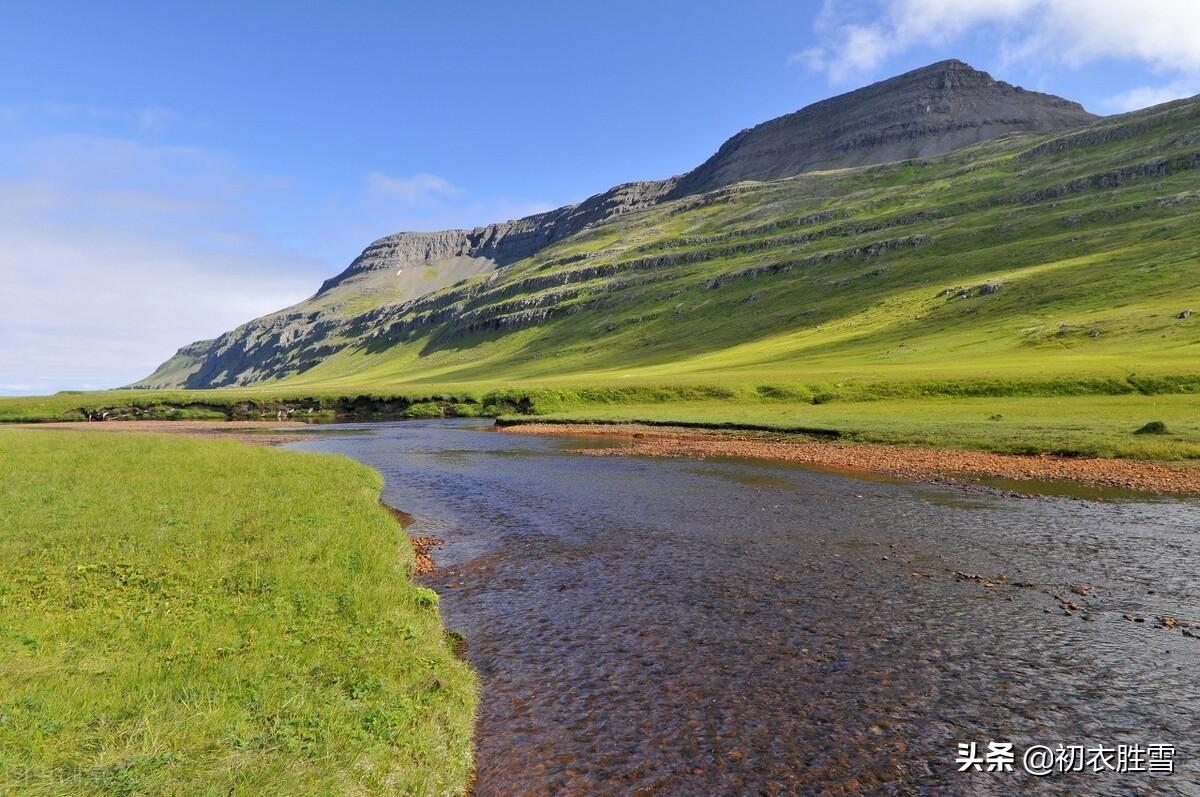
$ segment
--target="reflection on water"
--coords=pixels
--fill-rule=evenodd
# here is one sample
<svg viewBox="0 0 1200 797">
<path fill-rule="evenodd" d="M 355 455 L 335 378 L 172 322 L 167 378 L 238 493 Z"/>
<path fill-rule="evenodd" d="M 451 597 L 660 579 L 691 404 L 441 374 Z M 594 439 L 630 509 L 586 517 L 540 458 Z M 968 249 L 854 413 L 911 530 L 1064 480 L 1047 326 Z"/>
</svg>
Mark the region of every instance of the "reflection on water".
<svg viewBox="0 0 1200 797">
<path fill-rule="evenodd" d="M 368 434 L 308 441 L 292 447 L 346 453 L 385 473 L 385 500 L 417 517 L 412 532 L 444 538 L 430 584 L 440 592 L 446 624 L 467 635 L 469 656 L 485 687 L 477 737 L 478 795 L 1013 794 L 1200 794 L 1200 640 L 1160 626 L 1161 615 L 1200 624 L 1200 503 L 1185 501 L 1092 502 L 1060 498 L 1031 500 L 850 477 L 792 466 L 738 461 L 584 457 L 571 453 L 570 441 L 497 432 L 475 420 L 370 425 Z M 1174 776 L 1087 774 L 1036 779 L 1019 773 L 958 774 L 953 763 L 957 741 L 1058 744 L 1174 743 L 1179 749 Z"/>
</svg>

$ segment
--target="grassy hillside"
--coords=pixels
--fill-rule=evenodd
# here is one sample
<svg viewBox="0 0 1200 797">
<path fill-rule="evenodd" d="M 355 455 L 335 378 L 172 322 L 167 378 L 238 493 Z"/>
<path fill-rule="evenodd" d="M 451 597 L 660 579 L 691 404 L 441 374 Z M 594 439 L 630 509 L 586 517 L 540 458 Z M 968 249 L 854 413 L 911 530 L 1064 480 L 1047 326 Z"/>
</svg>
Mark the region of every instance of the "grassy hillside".
<svg viewBox="0 0 1200 797">
<path fill-rule="evenodd" d="M 474 681 L 466 666 L 453 657 L 444 639 L 435 594 L 409 581 L 413 556 L 402 531 L 378 504 L 381 478 L 349 460 L 246 447 L 236 443 L 0 429 L 0 698 L 0 793 L 35 795 L 122 794 L 189 795 L 268 794 L 450 794 L 463 792 L 469 772 Z"/>
<path fill-rule="evenodd" d="M 670 382 L 745 384 L 774 381 L 898 381 L 1066 376 L 1081 378 L 1195 374 L 1200 347 L 1200 315 L 1179 319 L 1179 313 L 1200 307 L 1200 101 L 1190 100 L 1108 120 L 1055 139 L 1015 135 L 930 161 L 809 174 L 773 183 L 745 184 L 615 218 L 506 268 L 416 300 L 342 318 L 316 339 L 297 342 L 276 380 L 293 387 L 397 389 L 420 384 Z"/>
</svg>

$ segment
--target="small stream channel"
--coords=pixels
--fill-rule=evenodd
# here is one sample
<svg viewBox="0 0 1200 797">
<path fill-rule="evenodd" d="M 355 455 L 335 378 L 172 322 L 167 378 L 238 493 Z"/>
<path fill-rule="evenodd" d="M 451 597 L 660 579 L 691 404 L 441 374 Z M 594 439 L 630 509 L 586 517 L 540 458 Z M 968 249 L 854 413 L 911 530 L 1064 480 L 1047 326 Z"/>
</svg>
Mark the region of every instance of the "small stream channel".
<svg viewBox="0 0 1200 797">
<path fill-rule="evenodd" d="M 484 689 L 477 734 L 477 795 L 1038 794 L 1200 794 L 1200 638 L 1162 625 L 1162 616 L 1200 627 L 1200 502 L 1183 500 L 1087 500 L 1056 495 L 1033 500 L 976 490 L 908 484 L 764 462 L 579 456 L 573 449 L 598 443 L 497 431 L 487 421 L 461 420 L 348 425 L 355 435 L 324 435 L 288 447 L 346 454 L 385 474 L 384 500 L 417 518 L 410 532 L 443 538 L 428 584 L 441 594 L 445 623 L 464 635 Z M 1033 745 L 1173 744 L 1174 774 L 1087 772 L 1037 778 L 1022 772 L 1019 751 Z M 957 743 L 1012 741 L 1019 754 L 1014 772 L 957 772 Z"/>
</svg>

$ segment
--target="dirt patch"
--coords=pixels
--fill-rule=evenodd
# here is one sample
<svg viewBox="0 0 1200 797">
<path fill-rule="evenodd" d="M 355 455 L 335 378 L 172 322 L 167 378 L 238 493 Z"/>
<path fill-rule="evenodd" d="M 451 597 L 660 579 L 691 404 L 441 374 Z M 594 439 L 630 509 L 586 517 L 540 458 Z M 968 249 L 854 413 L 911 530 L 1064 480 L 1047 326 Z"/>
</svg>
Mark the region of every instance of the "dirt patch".
<svg viewBox="0 0 1200 797">
<path fill-rule="evenodd" d="M 432 556 L 432 549 L 444 544 L 443 540 L 435 536 L 427 535 L 425 536 L 410 536 L 409 538 L 415 557 L 414 575 L 425 575 L 433 572 L 438 568 Z M 415 520 L 414 516 L 382 501 L 382 505 L 403 528 L 407 529 Z"/>
<path fill-rule="evenodd" d="M 739 457 L 799 463 L 847 471 L 879 473 L 917 481 L 944 480 L 967 482 L 983 477 L 1029 481 L 1064 481 L 1104 487 L 1174 495 L 1200 495 L 1200 467 L 1123 459 L 1062 457 L 1050 455 L 1029 456 L 984 452 L 859 443 L 823 442 L 797 436 L 714 431 L 629 424 L 602 425 L 592 424 L 535 423 L 506 427 L 506 431 L 534 434 L 590 436 L 620 438 L 619 444 L 579 450 L 581 454 L 592 456 Z"/>
<path fill-rule="evenodd" d="M 90 422 L 56 422 L 29 424 L 14 424 L 12 427 L 43 430 L 61 430 L 167 434 L 235 440 L 252 445 L 273 445 L 310 439 L 313 435 L 307 435 L 300 431 L 309 428 L 308 424 L 296 422 L 260 421 L 135 421 Z"/>
<path fill-rule="evenodd" d="M 443 540 L 434 536 L 418 536 L 410 538 L 416 559 L 415 575 L 425 575 L 437 569 L 431 553 L 432 549 L 443 544 Z"/>
</svg>

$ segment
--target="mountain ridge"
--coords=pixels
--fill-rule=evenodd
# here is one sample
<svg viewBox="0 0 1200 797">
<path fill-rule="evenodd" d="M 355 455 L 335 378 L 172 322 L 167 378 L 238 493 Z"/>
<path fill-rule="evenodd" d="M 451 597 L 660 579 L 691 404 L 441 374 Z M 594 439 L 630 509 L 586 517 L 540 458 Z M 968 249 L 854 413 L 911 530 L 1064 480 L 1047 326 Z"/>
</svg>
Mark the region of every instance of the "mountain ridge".
<svg viewBox="0 0 1200 797">
<path fill-rule="evenodd" d="M 392 249 L 387 261 L 434 260 L 448 256 L 484 257 L 502 267 L 523 258 L 594 223 L 662 201 L 703 193 L 742 181 L 780 179 L 813 170 L 816 165 L 839 168 L 934 155 L 1016 130 L 1033 131 L 1066 129 L 1098 118 L 1073 101 L 1012 86 L 957 59 L 947 59 L 809 105 L 799 110 L 741 131 L 725 141 L 714 155 L 690 172 L 663 179 L 623 183 L 591 196 L 581 202 L 521 218 L 470 229 L 395 233 L 372 242 L 347 270 L 325 282 L 318 293 L 336 285 L 383 250 Z M 856 128 L 834 140 L 834 149 L 854 150 L 853 162 L 839 163 L 827 150 L 819 155 L 759 167 L 742 167 L 730 154 L 750 150 L 754 159 L 761 162 L 762 154 L 751 144 L 758 135 L 778 144 L 780 127 L 786 133 L 796 127 L 806 128 L 814 115 L 839 114 L 844 106 L 867 100 L 871 102 L 900 88 L 930 109 L 935 101 L 948 102 L 948 93 L 966 86 L 1000 91 L 1001 96 L 1031 97 L 1041 103 L 1036 114 L 1025 117 L 971 119 L 950 124 L 915 126 L 900 120 L 895 112 L 884 115 L 891 127 L 880 130 L 879 141 L 915 141 L 924 137 L 924 146 L 908 145 L 903 153 L 892 146 L 884 151 L 864 145 L 862 129 Z M 806 137 L 802 144 L 827 143 L 828 129 Z M 953 133 L 950 143 L 928 136 L 929 130 Z M 983 110 L 994 112 L 998 103 L 988 102 Z M 424 258 L 414 253 L 426 248 Z"/>
<path fill-rule="evenodd" d="M 937 62 L 816 103 L 744 130 L 727 140 L 711 158 L 679 179 L 670 197 L 700 193 L 744 180 L 774 180 L 809 171 L 855 166 L 932 156 L 1011 132 L 1053 132 L 1099 119 L 1076 102 L 1008 84 L 955 58 Z M 972 112 L 969 117 L 961 117 L 965 106 Z"/>
<path fill-rule="evenodd" d="M 323 348 L 312 343 L 358 318 L 355 335 L 379 331 L 361 328 L 368 317 L 382 325 L 393 309 L 467 281 L 485 279 L 556 244 L 626 215 L 669 203 L 704 203 L 706 195 L 732 190 L 745 181 L 771 181 L 817 171 L 936 156 L 1012 133 L 1062 132 L 1088 124 L 1098 119 L 1072 101 L 1011 86 L 958 60 L 939 62 L 802 108 L 736 134 L 695 170 L 663 180 L 625 183 L 575 204 L 531 216 L 468 230 L 398 233 L 375 240 L 343 272 L 325 281 L 311 300 L 247 323 L 213 340 L 192 342 L 135 387 L 209 387 L 250 384 L 307 370 L 344 344 L 333 340 Z M 312 352 L 298 359 L 287 355 L 301 345 Z"/>
</svg>

